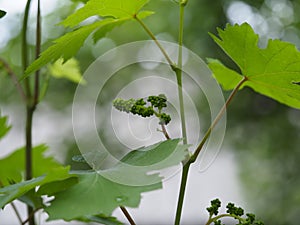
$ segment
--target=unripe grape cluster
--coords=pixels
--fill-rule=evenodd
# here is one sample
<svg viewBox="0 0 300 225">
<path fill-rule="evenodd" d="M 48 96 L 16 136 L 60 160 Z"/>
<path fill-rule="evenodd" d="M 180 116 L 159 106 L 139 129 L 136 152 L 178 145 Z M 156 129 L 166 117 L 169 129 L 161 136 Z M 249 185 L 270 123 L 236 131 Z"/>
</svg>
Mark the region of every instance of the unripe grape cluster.
<svg viewBox="0 0 300 225">
<path fill-rule="evenodd" d="M 158 110 L 162 110 L 165 107 L 167 107 L 167 103 L 166 105 L 167 100 L 166 96 L 163 94 L 161 94 L 157 96 L 149 96 L 147 100 L 147 101 L 151 103 L 152 106 L 158 108 Z"/>
<path fill-rule="evenodd" d="M 244 211 L 241 207 L 237 207 L 232 203 L 228 203 L 226 207 L 227 209 L 227 215 L 222 215 L 222 217 L 226 217 L 225 216 L 234 218 L 234 219 L 238 220 L 239 223 L 236 225 L 264 225 L 264 223 L 255 219 L 255 215 L 250 213 L 248 213 L 244 216 L 246 217 L 241 217 L 244 215 Z M 221 206 L 221 201 L 218 199 L 216 199 L 211 201 L 211 206 L 207 208 L 207 212 L 208 211 L 210 216 L 210 220 L 214 222 L 214 225 L 223 225 L 220 219 L 217 219 L 217 217 L 214 221 L 213 215 L 217 216 L 218 215 L 219 213 L 219 209 Z"/>
<path fill-rule="evenodd" d="M 132 98 L 128 100 L 123 100 L 125 99 L 118 98 L 113 101 L 113 106 L 118 110 L 123 112 L 130 113 L 144 117 L 156 116 L 159 120 L 159 124 L 162 125 L 167 125 L 171 120 L 171 116 L 161 111 L 167 107 L 167 98 L 164 94 L 160 94 L 157 96 L 150 96 L 147 98 L 147 102 L 142 98 L 136 100 Z"/>
<path fill-rule="evenodd" d="M 117 110 L 122 111 L 129 113 L 133 105 L 135 104 L 136 100 L 131 98 L 132 99 L 126 100 L 124 100 L 120 98 L 118 98 L 113 101 L 113 105 Z"/>
<path fill-rule="evenodd" d="M 209 213 L 210 214 L 212 215 L 216 215 L 220 212 L 218 210 L 221 206 L 221 201 L 219 199 L 215 199 L 211 201 L 211 206 L 207 208 L 206 208 Z"/>
</svg>

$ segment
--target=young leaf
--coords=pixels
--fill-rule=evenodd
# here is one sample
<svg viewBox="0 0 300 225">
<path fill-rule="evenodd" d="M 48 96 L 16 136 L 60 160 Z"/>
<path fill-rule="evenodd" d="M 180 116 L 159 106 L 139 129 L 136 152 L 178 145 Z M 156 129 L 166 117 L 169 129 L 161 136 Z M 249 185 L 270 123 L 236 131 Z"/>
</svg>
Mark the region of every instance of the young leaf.
<svg viewBox="0 0 300 225">
<path fill-rule="evenodd" d="M 69 221 L 74 219 L 83 217 L 87 215 L 103 214 L 110 215 L 115 208 L 121 205 L 123 206 L 136 207 L 139 205 L 141 198 L 141 193 L 151 191 L 162 187 L 162 179 L 157 172 L 153 173 L 155 171 L 179 164 L 187 155 L 187 145 L 180 145 L 178 139 L 163 142 L 144 148 L 139 149 L 132 152 L 127 155 L 115 166 L 106 170 L 95 172 L 84 171 L 76 173 L 80 181 L 70 188 L 62 192 L 55 194 L 55 199 L 52 201 L 50 206 L 45 209 L 49 216 L 49 220 L 62 219 Z M 139 185 L 131 186 L 121 183 L 124 177 L 141 184 Z M 115 182 L 111 179 L 107 179 L 108 176 L 120 177 L 120 182 Z M 80 208 L 76 203 L 80 202 Z M 164 163 L 158 163 L 162 161 Z"/>
<path fill-rule="evenodd" d="M 45 177 L 39 177 L 34 179 L 18 183 L 10 185 L 0 189 L 0 208 L 2 208 L 6 205 L 30 191 L 34 189 L 36 187 L 41 184 L 44 178 Z"/>
<path fill-rule="evenodd" d="M 5 11 L 1 10 L 0 11 L 0 19 L 4 17 L 7 13 Z"/>
<path fill-rule="evenodd" d="M 77 177 L 73 177 L 75 176 L 68 178 L 64 180 L 53 181 L 53 182 L 46 184 L 40 187 L 39 188 L 36 194 L 39 196 L 41 196 L 46 195 L 51 196 L 58 192 L 63 191 L 67 189 L 77 183 L 78 181 Z"/>
<path fill-rule="evenodd" d="M 47 50 L 42 53 L 40 57 L 36 60 L 26 69 L 25 73 L 24 78 L 28 76 L 31 73 L 39 69 L 44 66 L 50 62 L 54 62 L 61 58 L 65 61 L 69 59 L 75 55 L 81 47 L 88 36 L 97 28 L 104 26 L 112 21 L 113 20 L 106 20 L 100 21 L 80 28 L 74 31 L 68 33 L 55 40 L 53 45 L 48 48 Z"/>
<path fill-rule="evenodd" d="M 24 148 L 20 148 L 7 157 L 0 160 L 0 180 L 4 186 L 8 185 L 12 182 L 15 183 L 20 182 L 23 180 L 25 164 L 25 153 L 24 155 L 25 150 Z M 44 145 L 40 145 L 33 148 L 33 176 L 36 177 L 46 174 L 53 169 L 60 169 L 64 168 L 63 166 L 50 157 L 45 158 L 44 153 L 48 148 Z"/>
<path fill-rule="evenodd" d="M 289 43 L 278 40 L 269 40 L 267 47 L 264 49 L 258 48 L 258 36 L 248 24 L 245 23 L 241 25 L 227 25 L 224 31 L 218 28 L 219 38 L 211 34 L 211 35 L 214 40 L 240 68 L 241 74 L 238 73 L 226 67 L 218 61 L 210 61 L 209 65 L 219 83 L 223 85 L 225 89 L 233 89 L 236 84 L 244 77 L 247 79 L 242 87 L 247 86 L 259 93 L 265 95 L 291 107 L 300 108 L 300 86 L 296 84 L 300 81 L 300 53 L 295 46 Z"/>
<path fill-rule="evenodd" d="M 76 27 L 79 23 L 92 16 L 111 17 L 116 19 L 127 18 L 133 18 L 149 0 L 109 0 L 111 1 L 103 0 L 89 0 L 85 6 L 81 8 L 71 15 L 60 24 L 64 25 L 66 27 Z"/>
<path fill-rule="evenodd" d="M 1 111 L 0 114 L 0 139 L 6 135 L 11 128 L 11 126 L 7 125 L 8 116 L 7 118 L 7 116 L 1 116 Z"/>
<path fill-rule="evenodd" d="M 74 27 L 87 18 L 98 15 L 105 18 L 92 24 L 84 26 L 78 29 L 66 34 L 54 41 L 54 44 L 48 48 L 44 53 L 27 68 L 23 77 L 25 78 L 35 71 L 49 63 L 58 60 L 59 58 L 63 58 L 64 62 L 66 61 L 75 55 L 81 47 L 88 36 L 94 31 L 97 31 L 93 39 L 96 41 L 103 37 L 108 32 L 115 27 L 127 21 L 132 20 L 135 16 L 139 16 L 139 11 L 149 0 L 109 0 L 111 1 L 103 0 L 91 0 L 86 3 L 86 5 L 71 15 L 64 21 L 60 24 L 67 26 Z M 141 12 L 141 18 L 151 15 L 151 12 Z"/>
<path fill-rule="evenodd" d="M 76 83 L 85 84 L 86 82 L 82 77 L 80 70 L 79 62 L 74 58 L 71 58 L 71 59 L 64 63 L 63 64 L 63 59 L 61 59 L 57 60 L 54 64 L 48 66 L 49 71 L 52 76 L 56 78 L 66 78 Z"/>
<path fill-rule="evenodd" d="M 31 179 L 32 180 L 25 181 L 11 185 L 5 187 L 0 189 L 0 208 L 2 208 L 7 204 L 8 204 L 18 198 L 33 190 L 37 187 L 40 186 L 40 187 L 48 183 L 60 181 L 68 179 L 71 177 L 75 177 L 77 175 L 70 175 L 69 172 L 69 167 L 64 167 L 66 168 L 57 168 L 52 170 L 47 173 L 49 174 L 46 175 Z"/>
<path fill-rule="evenodd" d="M 44 204 L 43 205 L 43 200 L 40 195 L 36 195 L 36 193 L 34 189 L 32 189 L 22 196 L 17 199 L 24 203 L 30 206 L 35 209 L 38 209 L 43 208 Z"/>
</svg>

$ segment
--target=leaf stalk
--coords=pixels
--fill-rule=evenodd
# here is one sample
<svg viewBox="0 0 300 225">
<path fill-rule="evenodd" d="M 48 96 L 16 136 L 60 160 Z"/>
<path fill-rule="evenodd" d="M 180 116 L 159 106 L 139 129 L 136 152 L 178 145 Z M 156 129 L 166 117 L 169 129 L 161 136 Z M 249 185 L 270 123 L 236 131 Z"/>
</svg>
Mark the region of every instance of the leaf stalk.
<svg viewBox="0 0 300 225">
<path fill-rule="evenodd" d="M 181 184 L 180 188 L 178 204 L 177 209 L 178 215 L 176 212 L 176 218 L 175 225 L 179 225 L 180 224 L 180 220 L 182 209 L 183 201 L 184 199 L 187 180 L 190 166 L 192 164 L 195 162 L 198 156 L 204 145 L 208 139 L 212 131 L 220 120 L 226 111 L 226 110 L 232 101 L 234 97 L 237 93 L 241 86 L 247 81 L 247 77 L 244 77 L 236 86 L 230 95 L 218 114 L 205 134 L 202 140 L 193 154 L 183 167 L 182 173 Z"/>
<path fill-rule="evenodd" d="M 124 206 L 120 206 L 120 208 L 123 213 L 127 219 L 129 221 L 130 225 L 136 225 L 136 224 L 126 208 Z"/>
<path fill-rule="evenodd" d="M 205 134 L 201 142 L 200 143 L 192 156 L 189 161 L 190 163 L 194 163 L 195 162 L 203 147 L 210 135 L 212 131 L 218 123 L 226 111 L 228 107 L 232 101 L 234 97 L 242 85 L 247 81 L 247 77 L 243 77 L 243 78 L 236 86 L 233 90 L 223 106 L 218 114 Z"/>
<path fill-rule="evenodd" d="M 141 20 L 136 16 L 135 15 L 135 20 L 141 25 L 146 32 L 151 38 L 155 43 L 162 53 L 170 66 L 173 71 L 177 70 L 178 67 L 177 66 L 172 60 L 169 56 L 165 49 L 163 47 L 155 36 L 152 32 L 142 20 Z"/>
</svg>

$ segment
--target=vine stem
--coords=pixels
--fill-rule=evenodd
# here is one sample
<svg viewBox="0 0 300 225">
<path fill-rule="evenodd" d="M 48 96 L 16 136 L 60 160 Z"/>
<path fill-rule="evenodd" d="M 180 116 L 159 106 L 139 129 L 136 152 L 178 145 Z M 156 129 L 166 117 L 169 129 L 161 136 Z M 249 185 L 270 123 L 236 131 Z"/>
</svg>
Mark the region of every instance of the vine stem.
<svg viewBox="0 0 300 225">
<path fill-rule="evenodd" d="M 29 78 L 28 78 L 24 80 L 25 85 L 26 101 L 26 116 L 25 139 L 26 143 L 25 150 L 25 179 L 29 181 L 32 177 L 32 127 L 33 109 L 30 105 L 31 94 Z M 25 71 L 28 65 L 28 56 L 27 35 L 28 21 L 29 13 L 31 2 L 31 0 L 28 0 L 25 7 L 24 17 L 23 21 L 22 38 L 22 57 L 23 71 Z M 32 217 L 32 215 L 34 211 L 33 207 L 27 205 L 27 212 L 29 225 L 35 225 L 35 220 L 33 215 Z"/>
<path fill-rule="evenodd" d="M 10 203 L 18 219 L 20 224 L 22 224 L 22 219 L 20 214 L 16 206 L 12 201 L 11 203 Z"/>
<path fill-rule="evenodd" d="M 26 142 L 25 151 L 25 179 L 28 180 L 32 179 L 32 175 L 33 171 L 32 166 L 32 130 L 33 118 L 34 112 L 38 103 L 39 95 L 39 71 L 37 71 L 35 75 L 35 79 L 33 97 L 32 94 L 30 84 L 30 79 L 28 78 L 24 79 L 25 84 L 26 106 L 26 123 L 25 138 Z M 23 71 L 24 73 L 28 65 L 28 55 L 27 36 L 28 22 L 31 0 L 28 0 L 26 4 L 24 15 L 23 23 L 22 36 L 22 57 Z M 41 21 L 40 4 L 40 0 L 38 0 L 37 10 L 36 29 L 36 58 L 39 56 L 41 47 Z M 34 216 L 35 212 L 34 208 L 28 205 L 27 206 L 28 221 L 29 225 L 35 225 L 35 220 Z"/>
<path fill-rule="evenodd" d="M 177 85 L 178 91 L 178 95 L 180 107 L 181 129 L 182 130 L 183 144 L 187 144 L 186 119 L 185 121 L 185 117 L 184 102 L 183 96 L 182 75 L 182 57 L 183 45 L 184 23 L 184 15 L 185 7 L 187 3 L 187 1 L 181 1 L 180 4 L 179 28 L 179 32 L 178 43 L 179 47 L 178 52 L 178 70 L 176 70 Z M 181 181 L 177 205 L 175 220 L 175 225 L 179 225 L 181 220 L 182 211 L 185 193 L 187 182 L 189 172 L 190 164 L 186 164 L 186 166 L 183 164 L 186 163 L 182 161 L 183 165 L 181 177 Z"/>
<path fill-rule="evenodd" d="M 179 44 L 178 51 L 178 60 L 177 64 L 178 68 L 175 72 L 176 72 L 177 84 L 178 90 L 178 94 L 180 106 L 181 123 L 182 131 L 183 143 L 186 144 L 187 144 L 187 140 L 186 123 L 185 118 L 184 101 L 183 96 L 182 77 L 182 58 L 183 44 L 184 24 L 184 11 L 186 4 L 181 3 L 180 6 L 180 14 L 179 25 L 179 29 L 178 46 Z"/>
<path fill-rule="evenodd" d="M 28 221 L 30 223 L 31 218 L 33 218 L 35 213 L 39 210 L 41 209 L 38 208 L 34 210 L 33 210 L 31 214 L 29 216 L 25 221 L 23 221 L 21 225 L 25 225 Z"/>
<path fill-rule="evenodd" d="M 236 86 L 230 95 L 218 114 L 205 134 L 202 140 L 193 154 L 183 167 L 181 181 L 178 204 L 177 208 L 176 219 L 175 224 L 178 225 L 180 224 L 180 219 L 182 211 L 182 207 L 184 199 L 186 186 L 189 170 L 191 164 L 195 162 L 198 156 L 204 145 L 208 139 L 212 131 L 220 120 L 226 111 L 226 110 L 232 101 L 232 100 L 240 88 L 243 84 L 243 83 L 247 81 L 247 77 L 244 77 Z"/>
<path fill-rule="evenodd" d="M 28 54 L 27 37 L 27 33 L 28 23 L 29 13 L 31 2 L 31 0 L 27 0 L 27 2 L 25 8 L 24 16 L 23 20 L 22 35 L 22 61 L 23 71 L 25 72 L 26 69 L 28 65 Z M 30 83 L 28 78 L 24 80 L 25 84 L 25 88 L 27 100 L 26 104 L 27 103 L 28 105 L 28 98 L 29 100 L 31 96 Z"/>
<path fill-rule="evenodd" d="M 36 46 L 35 57 L 36 59 L 39 57 L 41 50 L 41 32 L 42 34 L 41 25 L 41 13 L 40 4 L 40 0 L 38 0 L 37 12 L 37 16 L 36 33 Z M 36 105 L 38 104 L 39 100 L 39 82 L 40 70 L 37 70 L 35 73 L 35 78 L 34 91 L 34 95 L 33 104 Z"/>
<path fill-rule="evenodd" d="M 26 109 L 26 132 L 26 142 L 25 161 L 25 178 L 26 180 L 30 180 L 32 177 L 32 123 L 34 111 L 34 108 L 29 106 L 27 106 Z M 28 218 L 30 218 L 29 223 L 29 225 L 33 225 L 35 224 L 34 219 L 34 217 L 30 217 L 33 211 L 33 207 L 27 205 L 28 214 Z"/>
<path fill-rule="evenodd" d="M 229 217 L 239 220 L 239 222 L 242 220 L 244 220 L 240 217 L 229 214 L 222 214 L 220 215 L 213 217 L 215 218 L 210 218 L 205 225 L 209 225 L 214 222 L 220 219 L 225 217 Z"/>
<path fill-rule="evenodd" d="M 164 124 L 161 125 L 162 131 L 162 132 L 167 140 L 171 139 L 168 133 Z"/>
<path fill-rule="evenodd" d="M 120 208 L 123 213 L 127 219 L 129 221 L 130 225 L 136 225 L 136 224 L 131 216 L 127 210 L 124 206 L 120 206 Z"/>
</svg>

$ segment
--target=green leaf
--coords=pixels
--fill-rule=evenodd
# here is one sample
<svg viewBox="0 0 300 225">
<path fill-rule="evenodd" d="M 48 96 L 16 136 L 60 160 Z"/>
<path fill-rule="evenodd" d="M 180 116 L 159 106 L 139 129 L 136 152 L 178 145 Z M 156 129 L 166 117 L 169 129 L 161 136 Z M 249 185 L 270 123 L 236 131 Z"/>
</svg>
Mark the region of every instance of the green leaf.
<svg viewBox="0 0 300 225">
<path fill-rule="evenodd" d="M 43 208 L 44 204 L 43 203 L 43 198 L 42 200 L 41 196 L 37 195 L 36 194 L 35 190 L 33 189 L 27 192 L 27 193 L 17 199 L 32 207 L 35 209 Z"/>
<path fill-rule="evenodd" d="M 86 3 L 90 0 L 70 0 L 73 2 L 81 2 Z"/>
<path fill-rule="evenodd" d="M 124 18 L 126 19 L 123 19 L 115 20 L 115 22 L 107 25 L 108 26 L 102 27 L 104 28 L 99 29 L 94 33 L 93 37 L 94 43 L 95 43 L 102 38 L 108 33 L 112 30 L 118 26 L 120 26 L 124 23 L 128 21 L 127 17 Z M 150 11 L 142 11 L 138 13 L 137 16 L 139 19 L 143 19 L 149 16 L 154 14 L 154 12 Z M 131 16 L 130 19 L 132 19 Z"/>
<path fill-rule="evenodd" d="M 77 174 L 79 180 L 78 183 L 65 191 L 55 194 L 55 198 L 45 210 L 49 215 L 49 220 L 63 219 L 67 221 L 73 220 L 79 217 L 101 213 L 106 215 L 110 215 L 114 209 L 118 207 L 120 204 L 132 207 L 137 207 L 141 198 L 140 194 L 145 191 L 149 191 L 161 188 L 161 185 L 155 185 L 144 187 L 135 186 L 135 187 L 119 184 L 105 178 L 96 172 L 83 172 Z M 76 203 L 80 203 L 80 208 Z"/>
<path fill-rule="evenodd" d="M 75 219 L 78 221 L 85 222 L 93 222 L 100 223 L 106 225 L 123 225 L 123 223 L 122 223 L 115 218 L 116 217 L 111 217 L 101 214 L 99 215 L 93 216 L 89 216 Z"/>
<path fill-rule="evenodd" d="M 0 160 L 0 180 L 4 186 L 8 185 L 12 182 L 15 183 L 20 182 L 24 179 L 25 169 L 24 171 L 25 165 L 25 148 L 20 148 L 7 157 Z M 36 177 L 47 174 L 51 169 L 56 169 L 63 168 L 63 166 L 50 157 L 45 157 L 44 154 L 47 149 L 46 145 L 40 145 L 33 148 L 32 152 L 33 156 L 33 177 Z"/>
<path fill-rule="evenodd" d="M 81 8 L 64 20 L 61 24 L 67 27 L 75 27 L 81 22 L 90 17 L 95 16 L 108 17 L 112 17 L 116 19 L 127 18 L 133 18 L 140 10 L 149 0 L 109 0 L 111 1 L 103 0 L 89 0 L 85 6 Z"/>
<path fill-rule="evenodd" d="M 96 43 L 108 33 L 114 29 L 115 27 L 120 26 L 124 23 L 128 21 L 126 20 L 129 20 L 129 18 L 125 18 L 127 19 L 116 19 L 112 22 L 111 23 L 106 25 L 107 26 L 103 26 L 100 30 L 99 28 L 93 35 L 93 39 L 94 43 Z"/>
<path fill-rule="evenodd" d="M 103 17 L 108 17 L 101 20 L 74 30 L 55 40 L 53 45 L 43 52 L 40 57 L 31 64 L 26 70 L 23 79 L 30 75 L 30 74 L 44 66 L 50 62 L 54 62 L 62 57 L 65 62 L 75 55 L 81 47 L 88 36 L 95 30 L 94 41 L 98 40 L 115 27 L 120 25 L 125 22 L 131 20 L 136 16 L 143 18 L 152 14 L 149 12 L 140 12 L 139 16 L 139 11 L 149 0 L 109 0 L 111 1 L 103 0 L 89 0 L 85 6 L 81 8 L 61 23 L 65 26 L 75 27 L 81 22 L 89 17 L 97 15 Z"/>
<path fill-rule="evenodd" d="M 106 170 L 95 172 L 84 171 L 75 173 L 79 177 L 79 182 L 70 188 L 62 192 L 55 194 L 55 198 L 46 210 L 49 215 L 49 220 L 63 219 L 68 221 L 88 215 L 94 215 L 98 214 L 111 215 L 112 211 L 119 206 L 138 207 L 141 199 L 141 193 L 158 189 L 162 187 L 162 178 L 157 171 L 161 169 L 179 164 L 187 155 L 187 145 L 180 145 L 178 139 L 161 142 L 151 146 L 133 151 L 127 155 L 118 163 L 113 167 Z M 141 185 L 130 186 L 122 183 L 122 178 L 132 179 L 132 181 Z M 120 177 L 120 182 L 114 182 L 113 179 L 108 179 L 108 177 Z M 80 208 L 76 203 L 80 202 Z"/>
<path fill-rule="evenodd" d="M 4 17 L 7 13 L 5 11 L 1 10 L 0 11 L 0 19 Z"/>
<path fill-rule="evenodd" d="M 2 208 L 7 204 L 13 201 L 19 197 L 20 197 L 36 187 L 40 184 L 41 184 L 44 178 L 45 177 L 39 177 L 34 179 L 18 183 L 11 185 L 5 187 L 0 189 L 0 208 Z"/>
<path fill-rule="evenodd" d="M 60 181 L 55 181 L 48 184 L 44 185 L 38 189 L 37 193 L 39 196 L 46 195 L 51 196 L 58 192 L 66 190 L 70 187 L 77 183 L 78 181 L 77 177 L 70 177 L 70 178 Z"/>
<path fill-rule="evenodd" d="M 6 116 L 1 116 L 1 111 L 0 114 L 0 139 L 6 135 L 11 128 L 12 127 L 7 124 L 8 117 Z"/>
<path fill-rule="evenodd" d="M 236 86 L 243 78 L 240 74 L 235 71 L 228 68 L 224 65 L 218 60 L 214 59 L 207 59 L 207 60 L 209 64 L 209 68 L 213 71 L 213 75 L 222 86 L 224 90 L 231 90 L 235 88 Z"/>
<path fill-rule="evenodd" d="M 74 177 L 77 175 L 70 175 L 69 172 L 69 167 L 64 167 L 66 168 L 58 168 L 50 170 L 47 175 L 42 176 L 26 181 L 21 182 L 11 185 L 5 187 L 0 189 L 0 208 L 2 208 L 7 204 L 22 196 L 38 187 L 38 186 L 42 186 L 49 183 L 54 182 L 65 180 L 71 178 L 69 177 Z"/>
<path fill-rule="evenodd" d="M 56 78 L 66 78 L 73 82 L 82 84 L 86 84 L 86 82 L 82 77 L 82 73 L 81 75 L 79 63 L 75 58 L 71 58 L 71 59 L 64 63 L 62 58 L 60 58 L 53 64 L 48 66 L 49 71 L 52 76 Z"/>
<path fill-rule="evenodd" d="M 300 109 L 300 86 L 296 84 L 300 81 L 300 53 L 293 44 L 277 40 L 269 40 L 267 47 L 263 49 L 258 47 L 258 36 L 248 24 L 245 23 L 241 25 L 228 25 L 224 30 L 218 29 L 219 37 L 210 34 L 214 40 L 240 68 L 241 75 L 234 71 L 215 61 L 211 61 L 209 65 L 219 83 L 223 85 L 225 89 L 233 89 L 237 82 L 244 77 L 248 80 L 241 87 L 247 86 L 259 93 L 274 99 L 291 107 Z"/>
<path fill-rule="evenodd" d="M 75 55 L 84 43 L 85 40 L 95 29 L 105 25 L 105 24 L 109 23 L 109 20 L 103 20 L 80 28 L 80 29 L 70 32 L 59 38 L 54 41 L 54 44 L 41 54 L 41 56 L 36 60 L 26 69 L 24 78 L 28 76 L 31 73 L 39 69 L 44 66 L 50 62 L 54 62 L 61 58 L 65 61 L 69 59 Z"/>
</svg>

